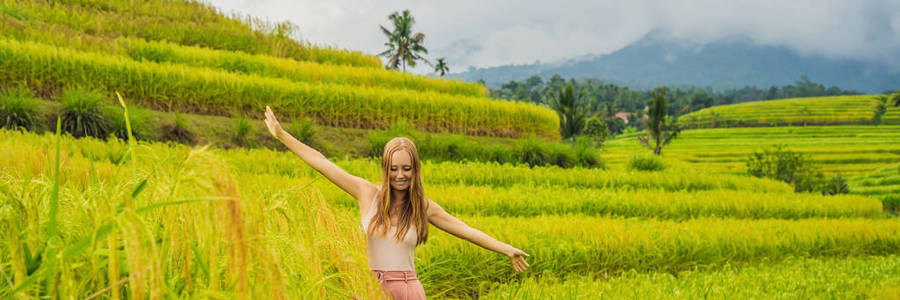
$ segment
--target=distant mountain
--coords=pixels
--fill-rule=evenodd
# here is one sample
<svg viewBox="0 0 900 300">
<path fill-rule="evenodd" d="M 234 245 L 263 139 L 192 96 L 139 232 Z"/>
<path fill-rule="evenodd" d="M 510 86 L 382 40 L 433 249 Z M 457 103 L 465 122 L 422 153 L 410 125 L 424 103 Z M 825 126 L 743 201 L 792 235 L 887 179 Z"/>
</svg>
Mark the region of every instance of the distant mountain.
<svg viewBox="0 0 900 300">
<path fill-rule="evenodd" d="M 887 90 L 900 88 L 900 72 L 891 72 L 886 67 L 853 60 L 837 60 L 816 56 L 805 56 L 783 47 L 754 45 L 747 42 L 731 41 L 697 45 L 649 40 L 643 40 L 618 51 L 605 55 L 583 57 L 555 63 L 542 63 L 471 69 L 466 72 L 450 74 L 450 76 L 469 81 L 484 80 L 489 87 L 498 88 L 504 82 L 524 79 L 534 75 L 540 75 L 544 80 L 557 73 L 566 78 L 596 78 L 637 89 L 649 89 L 660 85 L 675 86 L 709 86 L 718 90 L 752 85 L 762 88 L 792 84 L 804 73 L 811 80 L 829 86 L 837 86 L 843 89 L 851 89 L 867 93 L 880 93 Z"/>
</svg>

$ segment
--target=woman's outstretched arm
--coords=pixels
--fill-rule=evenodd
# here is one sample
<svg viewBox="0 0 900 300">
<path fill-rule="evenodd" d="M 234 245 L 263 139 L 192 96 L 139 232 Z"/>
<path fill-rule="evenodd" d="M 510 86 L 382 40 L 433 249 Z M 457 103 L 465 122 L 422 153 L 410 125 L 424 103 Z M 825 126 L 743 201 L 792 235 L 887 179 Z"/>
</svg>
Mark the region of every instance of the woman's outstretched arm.
<svg viewBox="0 0 900 300">
<path fill-rule="evenodd" d="M 427 213 L 429 222 L 438 228 L 455 236 L 473 243 L 484 248 L 507 256 L 512 266 L 516 272 L 524 272 L 530 265 L 525 261 L 525 257 L 529 257 L 530 255 L 521 250 L 499 241 L 488 235 L 478 230 L 471 227 L 448 213 L 434 201 L 426 200 L 428 204 Z"/>
<path fill-rule="evenodd" d="M 377 189 L 375 185 L 363 179 L 348 173 L 330 161 L 322 154 L 318 151 L 301 142 L 292 136 L 283 129 L 270 108 L 266 105 L 265 122 L 269 131 L 276 139 L 280 141 L 305 162 L 332 182 L 350 195 L 357 199 L 361 213 L 367 210 L 369 203 Z"/>
</svg>

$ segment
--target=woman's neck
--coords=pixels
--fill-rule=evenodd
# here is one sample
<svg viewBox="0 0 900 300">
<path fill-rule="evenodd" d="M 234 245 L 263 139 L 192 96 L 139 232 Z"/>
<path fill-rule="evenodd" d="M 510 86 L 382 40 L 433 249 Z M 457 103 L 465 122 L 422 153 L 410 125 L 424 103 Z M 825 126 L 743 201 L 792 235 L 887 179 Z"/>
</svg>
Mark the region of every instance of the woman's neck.
<svg viewBox="0 0 900 300">
<path fill-rule="evenodd" d="M 406 201 L 407 200 L 408 192 L 407 190 L 399 190 L 391 189 L 391 203 L 402 203 Z"/>
</svg>

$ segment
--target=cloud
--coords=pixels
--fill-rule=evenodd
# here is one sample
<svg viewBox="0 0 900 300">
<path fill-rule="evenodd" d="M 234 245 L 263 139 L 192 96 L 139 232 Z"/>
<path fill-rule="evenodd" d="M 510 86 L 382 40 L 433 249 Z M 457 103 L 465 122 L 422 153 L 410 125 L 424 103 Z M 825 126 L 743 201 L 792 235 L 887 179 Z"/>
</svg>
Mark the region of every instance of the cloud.
<svg viewBox="0 0 900 300">
<path fill-rule="evenodd" d="M 443 1 L 357 1 L 343 0 L 321 1 L 297 0 L 213 0 L 212 4 L 226 11 L 239 11 L 276 21 L 289 20 L 300 26 L 302 38 L 315 43 L 374 53 L 384 51 L 384 39 L 377 25 L 388 26 L 387 15 L 394 11 L 409 9 L 416 19 L 415 30 L 426 33 L 426 47 L 430 50 L 429 57 L 445 57 L 457 71 L 469 66 L 481 67 L 514 64 L 528 64 L 536 61 L 551 62 L 574 57 L 612 53 L 651 34 L 655 37 L 703 44 L 723 39 L 738 38 L 762 45 L 784 46 L 804 55 L 817 55 L 829 58 L 863 60 L 900 69 L 900 1 L 882 0 L 843 1 L 781 0 L 652 0 L 624 1 L 606 0 L 557 2 L 553 1 L 473 0 Z"/>
</svg>

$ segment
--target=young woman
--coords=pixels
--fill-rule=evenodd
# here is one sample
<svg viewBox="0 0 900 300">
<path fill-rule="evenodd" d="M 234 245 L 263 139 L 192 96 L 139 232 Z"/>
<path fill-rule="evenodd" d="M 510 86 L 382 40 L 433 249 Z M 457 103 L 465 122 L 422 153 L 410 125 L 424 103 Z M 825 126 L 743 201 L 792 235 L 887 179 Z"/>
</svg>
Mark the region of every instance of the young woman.
<svg viewBox="0 0 900 300">
<path fill-rule="evenodd" d="M 344 171 L 316 150 L 302 143 L 283 130 L 271 109 L 267 105 L 265 122 L 270 133 L 308 164 L 358 201 L 362 224 L 367 236 L 369 265 L 384 289 L 395 299 L 425 299 L 424 290 L 416 275 L 414 263 L 414 250 L 417 245 L 425 242 L 428 236 L 428 224 L 482 247 L 506 255 L 516 272 L 523 272 L 530 266 L 525 260 L 529 255 L 521 250 L 499 241 L 453 217 L 433 201 L 425 198 L 420 172 L 421 168 L 416 148 L 411 140 L 404 138 L 394 138 L 386 144 L 382 159 L 382 181 L 379 186 Z"/>
</svg>

